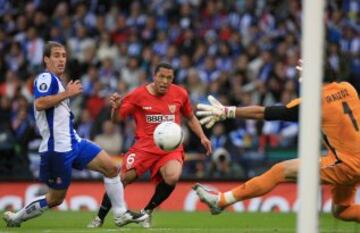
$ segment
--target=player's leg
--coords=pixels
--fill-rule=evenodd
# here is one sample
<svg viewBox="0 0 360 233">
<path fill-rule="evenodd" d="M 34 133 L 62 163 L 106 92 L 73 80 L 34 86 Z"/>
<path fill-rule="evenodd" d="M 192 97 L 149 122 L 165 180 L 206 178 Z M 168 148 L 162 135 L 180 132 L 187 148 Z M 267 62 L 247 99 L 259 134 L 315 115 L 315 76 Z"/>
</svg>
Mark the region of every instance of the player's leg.
<svg viewBox="0 0 360 233">
<path fill-rule="evenodd" d="M 134 174 L 133 179 L 137 178 L 138 169 L 141 173 L 146 172 L 140 169 L 142 168 L 137 168 L 142 162 L 141 156 L 137 156 L 137 153 L 132 152 L 128 152 L 124 157 L 124 163 L 122 163 L 123 179 L 126 184 L 130 182 L 131 175 Z M 99 210 L 97 216 L 86 226 L 90 228 L 95 228 L 100 227 L 103 223 L 107 214 L 113 205 L 110 194 L 106 188 L 106 193 L 104 194 L 101 206 L 103 206 Z M 133 215 L 136 222 L 143 221 L 144 217 L 148 217 L 148 215 L 144 213 L 140 215 L 136 214 L 138 213 L 128 212 Z M 103 168 L 107 166 L 98 166 L 104 162 L 99 163 L 95 161 L 97 171 L 104 172 L 109 169 Z M 106 160 L 111 160 L 106 163 L 111 162 L 112 165 L 114 163 L 108 155 Z M 122 194 L 118 193 L 117 195 L 121 195 L 122 200 L 123 198 L 123 185 L 122 188 Z M 99 157 L 95 159 L 100 159 Z"/>
<path fill-rule="evenodd" d="M 43 212 L 50 208 L 60 205 L 63 201 L 65 197 L 67 190 L 56 190 L 50 188 L 48 192 L 45 196 L 41 196 L 37 198 L 32 201 L 27 205 L 17 212 L 15 213 L 8 211 L 4 213 L 4 219 L 9 227 L 19 227 L 21 223 L 33 218 L 40 216 Z"/>
<path fill-rule="evenodd" d="M 351 221 L 360 222 L 360 205 L 355 204 L 356 184 L 354 184 L 354 180 L 356 181 L 358 176 L 357 172 L 350 168 L 347 164 L 340 162 L 335 163 L 334 156 L 328 156 L 321 159 L 320 176 L 322 183 L 324 183 L 333 185 L 332 192 L 333 203 L 332 210 L 333 215 L 337 218 L 346 221 Z"/>
<path fill-rule="evenodd" d="M 177 183 L 181 175 L 182 171 L 183 158 L 183 154 L 178 152 L 174 152 L 162 157 L 161 159 L 156 162 L 152 169 L 152 178 L 159 181 L 155 189 L 155 192 L 146 206 L 142 211 L 143 212 L 149 214 L 149 218 L 140 224 L 145 228 L 151 227 L 151 215 L 154 209 L 157 207 L 169 197 L 174 190 Z"/>
<path fill-rule="evenodd" d="M 92 161 L 88 163 L 87 168 L 91 170 L 98 171 L 104 175 L 104 183 L 106 191 L 110 198 L 113 208 L 114 215 L 120 215 L 126 212 L 127 208 L 124 198 L 124 192 L 122 183 L 118 174 L 119 169 L 116 165 L 106 153 L 106 152 L 102 150 L 96 156 Z"/>
<path fill-rule="evenodd" d="M 105 192 L 102 199 L 101 205 L 98 211 L 97 216 L 86 226 L 89 228 L 96 228 L 101 226 L 105 220 L 106 217 L 112 206 L 111 203 L 110 199 L 106 192 Z M 124 186 L 124 187 L 128 184 L 132 182 L 137 178 L 135 169 L 131 169 L 124 174 L 122 175 L 122 179 L 121 179 Z"/>
<path fill-rule="evenodd" d="M 157 207 L 164 201 L 168 198 L 175 188 L 176 184 L 178 181 L 181 175 L 182 169 L 182 163 L 177 160 L 170 160 L 160 168 L 160 172 L 162 179 L 157 185 L 155 191 L 155 192 L 145 208 L 143 209 L 150 212 Z"/>
<path fill-rule="evenodd" d="M 333 201 L 332 212 L 335 217 L 344 221 L 351 221 L 360 222 L 360 205 L 356 204 L 355 203 L 356 186 L 354 185 L 350 185 L 352 186 L 334 186 L 332 190 Z"/>
<path fill-rule="evenodd" d="M 296 181 L 298 170 L 299 160 L 297 159 L 281 162 L 276 164 L 269 170 L 263 174 L 259 176 L 253 178 L 243 184 L 236 187 L 229 191 L 222 193 L 214 193 L 204 187 L 200 184 L 196 184 L 193 188 L 195 190 L 201 201 L 205 202 L 209 207 L 213 215 L 214 214 L 218 214 L 225 208 L 230 205 L 239 201 L 256 197 L 261 196 L 269 192 L 274 188 L 280 183 L 287 181 Z"/>
<path fill-rule="evenodd" d="M 108 196 L 110 200 L 113 211 L 115 223 L 119 226 L 123 226 L 129 223 L 134 222 L 139 222 L 143 221 L 148 218 L 148 214 L 140 214 L 127 210 L 126 203 L 124 199 L 124 190 L 123 185 L 118 174 L 119 170 L 115 163 L 110 158 L 105 151 L 102 151 L 86 166 L 90 169 L 101 172 L 105 176 L 104 179 L 105 189 Z"/>
<path fill-rule="evenodd" d="M 106 192 L 105 192 L 102 199 L 100 207 L 97 214 L 94 219 L 93 219 L 88 223 L 87 228 L 97 228 L 102 226 L 105 220 L 105 219 L 111 208 L 111 201 L 109 197 Z"/>
<path fill-rule="evenodd" d="M 40 179 L 48 185 L 49 189 L 48 193 L 44 196 L 38 197 L 32 201 L 23 208 L 17 212 L 13 213 L 8 211 L 4 213 L 4 219 L 9 227 L 18 226 L 23 222 L 41 215 L 45 211 L 49 208 L 54 207 L 62 203 L 65 197 L 67 188 L 70 184 L 71 176 L 71 165 L 65 162 L 72 155 L 68 153 L 48 152 L 41 154 L 40 173 Z"/>
</svg>

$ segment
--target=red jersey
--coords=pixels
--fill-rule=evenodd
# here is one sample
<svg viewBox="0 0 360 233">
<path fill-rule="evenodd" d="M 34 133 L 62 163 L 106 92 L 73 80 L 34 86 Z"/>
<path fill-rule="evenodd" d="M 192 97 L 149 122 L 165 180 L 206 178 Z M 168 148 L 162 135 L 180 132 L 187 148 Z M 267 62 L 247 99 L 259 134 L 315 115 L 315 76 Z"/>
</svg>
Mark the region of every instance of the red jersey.
<svg viewBox="0 0 360 233">
<path fill-rule="evenodd" d="M 189 119 L 193 114 L 192 106 L 187 91 L 178 85 L 172 84 L 169 88 L 168 92 L 164 95 L 158 96 L 151 94 L 145 86 L 138 87 L 124 97 L 118 113 L 122 120 L 131 115 L 134 119 L 136 124 L 135 143 L 132 147 L 132 149 L 136 149 L 158 154 L 167 154 L 168 152 L 163 151 L 154 144 L 153 137 L 153 133 L 157 125 L 164 121 L 172 121 L 180 124 L 182 115 Z M 175 151 L 183 151 L 182 145 Z"/>
</svg>

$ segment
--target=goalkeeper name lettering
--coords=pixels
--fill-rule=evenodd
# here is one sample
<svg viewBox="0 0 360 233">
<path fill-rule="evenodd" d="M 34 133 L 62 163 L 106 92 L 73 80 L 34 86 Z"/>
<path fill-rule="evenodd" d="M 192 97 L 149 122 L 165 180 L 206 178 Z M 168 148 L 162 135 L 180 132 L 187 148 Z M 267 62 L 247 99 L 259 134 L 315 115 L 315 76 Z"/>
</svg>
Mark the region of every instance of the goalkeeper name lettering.
<svg viewBox="0 0 360 233">
<path fill-rule="evenodd" d="M 169 115 L 153 114 L 152 115 L 148 115 L 144 116 L 146 117 L 146 122 L 149 123 L 160 123 L 166 121 L 170 121 L 175 122 L 175 115 L 173 114 Z"/>
<path fill-rule="evenodd" d="M 346 89 L 341 89 L 341 90 L 335 93 L 330 94 L 325 97 L 328 104 L 329 103 L 334 102 L 334 101 L 338 101 L 344 99 L 344 98 L 349 96 L 348 90 Z"/>
</svg>

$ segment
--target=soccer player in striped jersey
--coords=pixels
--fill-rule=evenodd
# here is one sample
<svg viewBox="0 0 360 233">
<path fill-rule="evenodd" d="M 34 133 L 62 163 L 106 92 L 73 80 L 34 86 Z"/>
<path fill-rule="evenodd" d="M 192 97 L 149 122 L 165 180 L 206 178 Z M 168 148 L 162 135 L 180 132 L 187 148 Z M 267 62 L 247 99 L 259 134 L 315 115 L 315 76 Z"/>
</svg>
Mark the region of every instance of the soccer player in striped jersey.
<svg viewBox="0 0 360 233">
<path fill-rule="evenodd" d="M 34 82 L 34 93 L 35 99 L 34 104 L 36 124 L 42 137 L 42 141 L 39 150 L 41 156 L 40 171 L 40 180 L 48 185 L 49 190 L 45 196 L 42 196 L 34 200 L 23 208 L 15 213 L 9 211 L 4 213 L 3 218 L 9 227 L 19 227 L 23 222 L 40 215 L 45 211 L 50 208 L 60 205 L 63 201 L 71 181 L 71 174 L 72 168 L 81 169 L 85 168 L 103 173 L 105 188 L 113 206 L 113 212 L 115 225 L 122 226 L 131 222 L 138 222 L 143 221 L 149 217 L 145 214 L 139 214 L 128 211 L 124 200 L 123 185 L 119 176 L 119 169 L 106 152 L 97 145 L 87 140 L 81 139 L 77 134 L 73 127 L 73 122 L 74 116 L 69 107 L 70 98 L 82 94 L 82 87 L 79 80 L 75 81 L 71 81 L 65 86 L 63 79 L 67 58 L 66 49 L 62 44 L 55 42 L 48 42 L 45 47 L 43 55 L 43 59 L 46 70 L 38 75 Z"/>
</svg>

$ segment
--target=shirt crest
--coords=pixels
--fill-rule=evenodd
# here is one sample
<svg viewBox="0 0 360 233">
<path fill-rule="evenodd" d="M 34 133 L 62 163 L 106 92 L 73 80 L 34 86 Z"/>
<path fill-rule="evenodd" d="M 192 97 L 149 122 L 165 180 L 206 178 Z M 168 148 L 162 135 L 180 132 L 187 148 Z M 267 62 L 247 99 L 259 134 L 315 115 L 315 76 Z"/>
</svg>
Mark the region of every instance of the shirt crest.
<svg viewBox="0 0 360 233">
<path fill-rule="evenodd" d="M 176 109 L 176 105 L 174 104 L 170 104 L 172 105 L 168 105 L 169 110 L 171 113 L 175 113 Z"/>
</svg>

